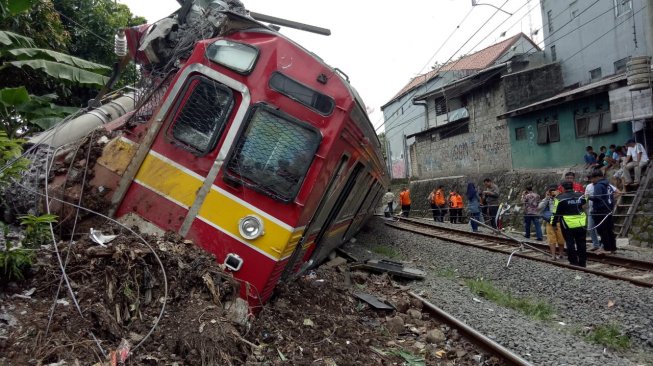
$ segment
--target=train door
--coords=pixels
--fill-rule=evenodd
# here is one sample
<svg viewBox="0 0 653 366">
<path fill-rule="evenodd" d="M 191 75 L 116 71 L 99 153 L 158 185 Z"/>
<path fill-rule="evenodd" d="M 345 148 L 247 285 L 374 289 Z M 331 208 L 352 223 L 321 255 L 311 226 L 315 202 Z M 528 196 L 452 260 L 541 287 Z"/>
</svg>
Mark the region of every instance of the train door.
<svg viewBox="0 0 653 366">
<path fill-rule="evenodd" d="M 333 246 L 325 243 L 325 237 L 328 231 L 333 228 L 336 219 L 339 215 L 346 201 L 350 197 L 358 179 L 364 170 L 364 165 L 358 161 L 355 165 L 351 173 L 330 210 L 328 210 L 328 214 L 326 219 L 320 227 L 319 231 L 314 239 L 315 247 L 314 253 L 311 257 L 313 263 L 318 264 L 326 258 L 331 251 Z"/>
<path fill-rule="evenodd" d="M 301 260 L 305 255 L 311 243 L 315 243 L 315 238 L 319 235 L 329 216 L 329 213 L 336 203 L 336 194 L 342 189 L 346 170 L 349 159 L 349 155 L 343 155 L 340 160 L 330 181 L 325 194 L 320 202 L 318 207 L 306 228 L 302 240 L 295 249 L 281 277 L 283 283 L 296 269 Z"/>
</svg>

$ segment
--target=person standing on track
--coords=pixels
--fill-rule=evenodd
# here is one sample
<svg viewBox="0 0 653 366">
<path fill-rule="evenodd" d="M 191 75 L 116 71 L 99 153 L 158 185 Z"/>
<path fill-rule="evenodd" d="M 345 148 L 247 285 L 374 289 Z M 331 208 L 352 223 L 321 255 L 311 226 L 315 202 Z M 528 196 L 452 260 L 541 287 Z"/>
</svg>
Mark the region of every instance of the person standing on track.
<svg viewBox="0 0 653 366">
<path fill-rule="evenodd" d="M 586 267 L 586 215 L 583 207 L 586 202 L 584 196 L 577 192 L 574 192 L 573 182 L 569 181 L 565 181 L 561 184 L 565 191 L 554 198 L 553 215 L 550 222 L 554 225 L 560 223 L 562 228 L 562 232 L 566 242 L 568 259 L 570 264 L 582 267 Z"/>
<path fill-rule="evenodd" d="M 383 202 L 387 204 L 387 210 L 385 213 L 385 217 L 392 217 L 393 215 L 394 209 L 393 204 L 394 206 L 395 195 L 391 190 L 389 187 L 387 192 L 383 197 Z"/>
<path fill-rule="evenodd" d="M 463 200 L 459 193 L 455 189 L 450 192 L 449 198 L 450 212 L 450 223 L 463 223 L 463 219 L 462 215 L 463 211 Z"/>
<path fill-rule="evenodd" d="M 471 216 L 470 223 L 473 232 L 478 232 L 478 224 L 476 221 L 481 221 L 480 212 L 480 198 L 477 190 L 473 182 L 468 182 L 466 195 L 468 202 L 468 210 Z"/>
<path fill-rule="evenodd" d="M 528 239 L 530 238 L 531 228 L 531 224 L 535 225 L 536 239 L 538 241 L 542 241 L 543 239 L 540 221 L 539 219 L 540 215 L 538 209 L 538 205 L 540 201 L 540 196 L 532 190 L 532 186 L 528 185 L 525 189 L 521 197 L 521 201 L 524 205 L 524 218 L 525 232 L 524 237 Z"/>
<path fill-rule="evenodd" d="M 444 188 L 441 184 L 436 190 L 435 187 L 429 195 L 428 200 L 430 204 L 432 212 L 433 217 L 435 222 L 442 222 L 446 211 L 446 202 L 444 192 Z"/>
<path fill-rule="evenodd" d="M 614 226 L 612 214 L 615 199 L 614 196 L 615 191 L 614 187 L 610 185 L 608 181 L 600 170 L 596 170 L 590 175 L 594 188 L 593 195 L 588 196 L 592 203 L 592 209 L 590 213 L 593 219 L 593 223 L 598 234 L 599 234 L 605 251 L 613 254 L 617 251 L 616 244 L 616 239 L 614 233 Z M 601 250 L 596 253 L 602 254 Z M 587 229 L 594 229 L 592 227 Z"/>
<path fill-rule="evenodd" d="M 550 185 L 547 189 L 545 196 L 538 205 L 538 208 L 545 223 L 545 227 L 547 239 L 552 257 L 553 260 L 562 259 L 564 255 L 565 240 L 560 227 L 560 222 L 555 225 L 551 224 L 551 219 L 553 215 L 554 199 L 559 193 L 556 185 Z M 557 247 L 560 254 L 556 255 L 556 247 Z"/>
<path fill-rule="evenodd" d="M 400 193 L 400 203 L 402 210 L 402 216 L 407 217 L 409 216 L 411 205 L 410 191 L 407 187 L 403 187 L 402 191 Z"/>
<path fill-rule="evenodd" d="M 485 207 L 484 216 L 486 216 L 485 220 L 487 223 L 487 219 L 489 216 L 490 226 L 496 229 L 497 227 L 497 215 L 499 204 L 499 200 L 500 192 L 498 186 L 492 182 L 491 178 L 485 178 L 484 181 L 485 190 L 481 193 L 481 197 L 485 203 Z"/>
</svg>

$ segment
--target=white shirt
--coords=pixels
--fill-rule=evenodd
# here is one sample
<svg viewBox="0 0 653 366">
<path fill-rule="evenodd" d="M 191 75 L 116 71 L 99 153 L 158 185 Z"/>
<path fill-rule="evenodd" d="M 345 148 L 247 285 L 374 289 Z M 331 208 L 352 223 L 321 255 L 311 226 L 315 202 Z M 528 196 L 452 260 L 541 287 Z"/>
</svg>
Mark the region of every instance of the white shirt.
<svg viewBox="0 0 653 366">
<path fill-rule="evenodd" d="M 647 153 L 645 149 L 641 143 L 637 143 L 632 147 L 628 147 L 627 154 L 626 156 L 630 156 L 632 159 L 632 161 L 638 161 L 638 154 L 642 152 L 641 161 L 642 162 L 647 162 L 649 159 Z"/>
<path fill-rule="evenodd" d="M 585 189 L 585 193 L 586 197 L 591 197 L 594 193 L 594 184 L 590 182 L 586 187 Z M 590 211 L 591 213 L 592 205 L 592 200 L 588 200 L 588 208 Z"/>
</svg>

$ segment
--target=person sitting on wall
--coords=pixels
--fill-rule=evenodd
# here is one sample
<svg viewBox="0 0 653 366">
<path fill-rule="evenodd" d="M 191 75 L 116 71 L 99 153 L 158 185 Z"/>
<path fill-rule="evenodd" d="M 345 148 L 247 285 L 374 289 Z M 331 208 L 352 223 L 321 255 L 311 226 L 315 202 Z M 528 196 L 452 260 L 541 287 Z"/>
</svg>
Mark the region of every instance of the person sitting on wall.
<svg viewBox="0 0 653 366">
<path fill-rule="evenodd" d="M 623 174 L 624 180 L 626 185 L 638 185 L 640 182 L 642 170 L 648 163 L 649 159 L 646 150 L 641 143 L 637 143 L 634 139 L 630 139 L 625 143 L 628 149 L 626 155 L 625 164 Z M 634 181 L 631 176 L 631 170 L 634 170 L 635 176 Z"/>
<path fill-rule="evenodd" d="M 594 152 L 592 146 L 587 146 L 585 150 L 586 150 L 586 154 L 584 155 L 585 169 L 590 169 L 594 168 L 598 166 L 597 156 Z"/>
</svg>

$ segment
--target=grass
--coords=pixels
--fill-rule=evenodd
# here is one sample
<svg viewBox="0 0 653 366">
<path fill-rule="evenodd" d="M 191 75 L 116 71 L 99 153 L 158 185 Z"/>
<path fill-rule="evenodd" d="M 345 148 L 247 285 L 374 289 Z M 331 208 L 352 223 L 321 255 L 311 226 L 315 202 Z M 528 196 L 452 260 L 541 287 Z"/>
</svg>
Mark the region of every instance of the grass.
<svg viewBox="0 0 653 366">
<path fill-rule="evenodd" d="M 377 254 L 382 255 L 391 259 L 398 258 L 400 254 L 394 248 L 387 246 L 383 245 L 379 245 L 372 248 L 371 247 L 371 251 Z"/>
<path fill-rule="evenodd" d="M 433 273 L 438 277 L 441 277 L 451 279 L 455 279 L 457 276 L 457 270 L 450 268 L 441 268 L 437 270 Z"/>
<path fill-rule="evenodd" d="M 599 325 L 588 332 L 585 336 L 588 341 L 593 343 L 602 345 L 613 350 L 624 350 L 630 347 L 631 343 L 630 337 L 624 334 L 624 333 L 618 325 L 615 324 Z"/>
<path fill-rule="evenodd" d="M 502 291 L 494 286 L 491 282 L 481 279 L 469 279 L 465 281 L 466 286 L 474 293 L 491 301 L 508 308 L 516 310 L 532 318 L 540 320 L 550 320 L 554 313 L 553 307 L 545 301 L 536 299 L 516 297 L 508 292 Z"/>
</svg>

